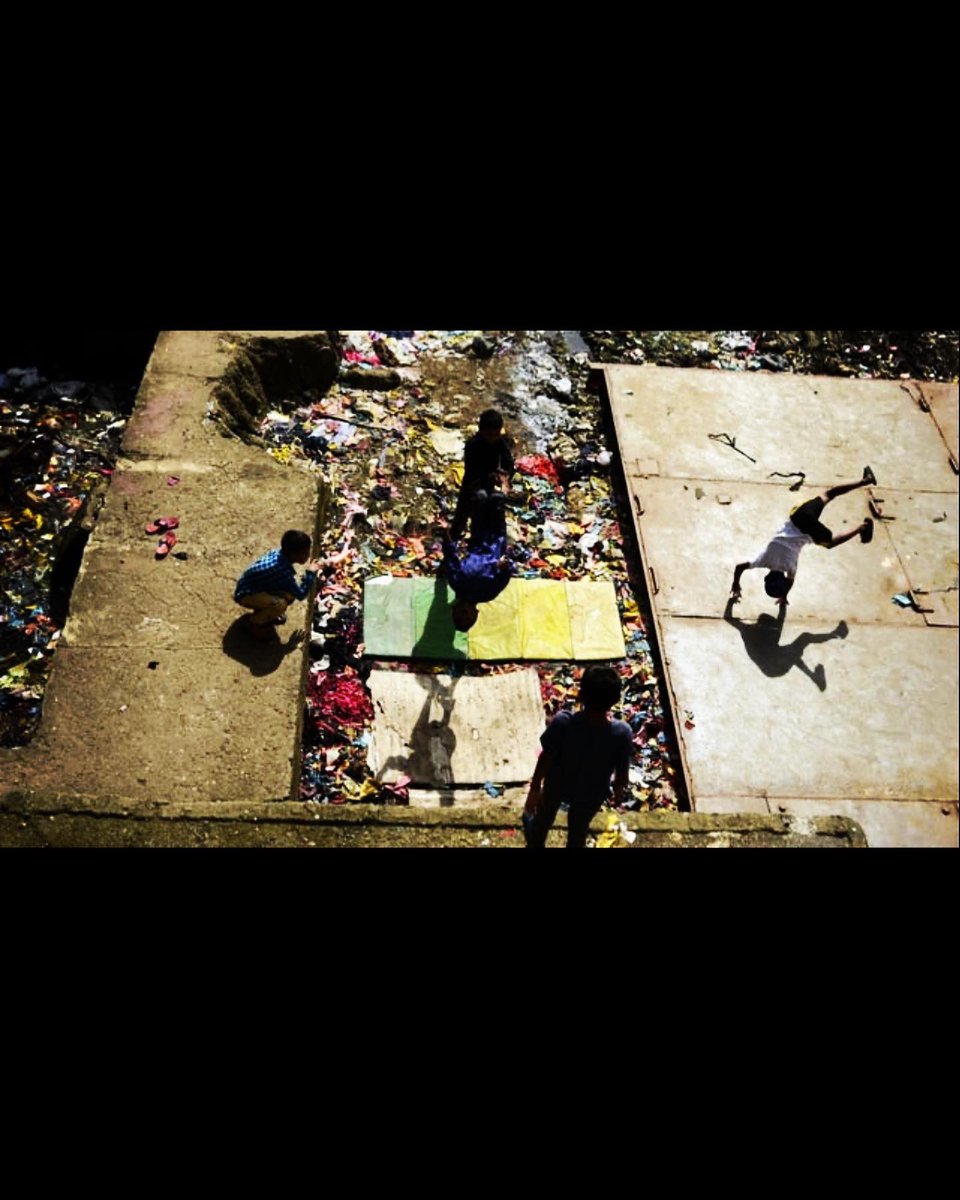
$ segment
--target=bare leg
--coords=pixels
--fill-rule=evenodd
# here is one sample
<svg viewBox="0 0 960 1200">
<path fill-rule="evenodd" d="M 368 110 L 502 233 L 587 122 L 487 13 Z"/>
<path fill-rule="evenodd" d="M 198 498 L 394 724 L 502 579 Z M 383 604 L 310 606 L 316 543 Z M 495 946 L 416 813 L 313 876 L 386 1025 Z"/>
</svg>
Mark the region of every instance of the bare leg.
<svg viewBox="0 0 960 1200">
<path fill-rule="evenodd" d="M 869 482 L 866 478 L 858 481 L 835 485 L 829 488 L 821 494 L 825 504 L 842 495 L 862 487 L 869 486 Z"/>
<path fill-rule="evenodd" d="M 796 666 L 813 681 L 821 692 L 826 689 L 825 671 L 823 665 L 819 664 L 812 670 L 805 664 L 802 658 L 798 658 L 794 664 Z"/>
<path fill-rule="evenodd" d="M 840 534 L 835 535 L 830 542 L 825 544 L 829 548 L 833 548 L 861 534 L 861 531 L 867 527 L 866 521 L 859 525 Z"/>
</svg>

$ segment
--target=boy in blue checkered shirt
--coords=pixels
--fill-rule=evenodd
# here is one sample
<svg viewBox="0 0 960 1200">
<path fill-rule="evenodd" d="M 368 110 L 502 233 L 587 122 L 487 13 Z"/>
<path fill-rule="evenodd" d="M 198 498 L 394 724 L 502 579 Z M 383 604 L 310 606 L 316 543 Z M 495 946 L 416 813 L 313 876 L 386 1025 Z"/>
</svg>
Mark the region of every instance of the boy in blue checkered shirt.
<svg viewBox="0 0 960 1200">
<path fill-rule="evenodd" d="M 233 599 L 241 605 L 252 610 L 245 619 L 244 626 L 258 640 L 268 640 L 272 635 L 272 626 L 285 623 L 286 608 L 295 600 L 306 600 L 323 565 L 317 560 L 310 560 L 311 538 L 306 532 L 288 529 L 282 536 L 280 548 L 269 551 L 245 570 L 237 582 Z M 294 564 L 306 566 L 302 583 L 298 582 L 294 569 Z"/>
</svg>

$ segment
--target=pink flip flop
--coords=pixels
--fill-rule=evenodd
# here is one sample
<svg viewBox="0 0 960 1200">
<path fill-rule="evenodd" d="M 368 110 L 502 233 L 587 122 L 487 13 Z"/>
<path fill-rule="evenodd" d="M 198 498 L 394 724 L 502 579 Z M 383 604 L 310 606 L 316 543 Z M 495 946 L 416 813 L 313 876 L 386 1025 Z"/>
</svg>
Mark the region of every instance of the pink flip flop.
<svg viewBox="0 0 960 1200">
<path fill-rule="evenodd" d="M 159 541 L 155 553 L 157 558 L 163 558 L 167 556 L 172 548 L 178 542 L 175 533 L 169 532 L 163 535 Z"/>
<path fill-rule="evenodd" d="M 179 518 L 175 516 L 159 518 L 145 526 L 145 531 L 148 535 L 152 535 L 177 528 L 179 525 Z"/>
</svg>

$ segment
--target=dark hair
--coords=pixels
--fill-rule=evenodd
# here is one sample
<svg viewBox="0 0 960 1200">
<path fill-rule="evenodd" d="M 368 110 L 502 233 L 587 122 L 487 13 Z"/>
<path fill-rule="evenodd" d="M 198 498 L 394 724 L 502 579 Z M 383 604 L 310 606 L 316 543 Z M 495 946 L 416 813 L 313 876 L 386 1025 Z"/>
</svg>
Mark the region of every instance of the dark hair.
<svg viewBox="0 0 960 1200">
<path fill-rule="evenodd" d="M 473 627 L 479 616 L 476 606 L 465 600 L 459 599 L 452 605 L 451 614 L 455 628 L 461 632 L 466 632 Z"/>
<path fill-rule="evenodd" d="M 300 530 L 288 530 L 283 535 L 281 541 L 281 551 L 286 555 L 292 557 L 310 549 L 312 539 L 308 534 Z"/>
<path fill-rule="evenodd" d="M 579 698 L 586 707 L 608 711 L 621 697 L 621 679 L 613 667 L 591 666 L 584 673 L 581 680 Z"/>
<path fill-rule="evenodd" d="M 783 572 L 771 571 L 766 576 L 764 580 L 764 585 L 766 593 L 769 597 L 780 598 L 786 596 L 791 586 L 791 581 Z"/>
<path fill-rule="evenodd" d="M 478 428 L 482 430 L 488 429 L 500 431 L 503 427 L 503 421 L 501 413 L 497 409 L 490 408 L 481 413 L 478 422 Z"/>
</svg>

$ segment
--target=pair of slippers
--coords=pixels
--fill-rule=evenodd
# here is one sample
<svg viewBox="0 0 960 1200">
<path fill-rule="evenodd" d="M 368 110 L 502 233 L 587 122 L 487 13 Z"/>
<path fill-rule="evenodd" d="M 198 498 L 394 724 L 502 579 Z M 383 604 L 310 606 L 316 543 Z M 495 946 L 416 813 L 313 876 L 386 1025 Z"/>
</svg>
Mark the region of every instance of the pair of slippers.
<svg viewBox="0 0 960 1200">
<path fill-rule="evenodd" d="M 171 531 L 179 526 L 179 517 L 172 516 L 158 518 L 145 526 L 145 532 L 150 535 L 162 534 L 158 542 L 155 554 L 156 558 L 161 559 L 166 557 L 177 542 L 177 535 Z"/>
</svg>

